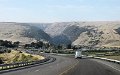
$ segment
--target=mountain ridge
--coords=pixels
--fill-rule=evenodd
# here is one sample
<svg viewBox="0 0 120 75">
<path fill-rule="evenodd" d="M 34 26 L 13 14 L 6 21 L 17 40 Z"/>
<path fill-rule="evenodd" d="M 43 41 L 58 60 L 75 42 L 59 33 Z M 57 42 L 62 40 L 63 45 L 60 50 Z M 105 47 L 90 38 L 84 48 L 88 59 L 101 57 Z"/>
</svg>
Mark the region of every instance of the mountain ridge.
<svg viewBox="0 0 120 75">
<path fill-rule="evenodd" d="M 0 24 L 0 40 L 4 40 L 15 41 L 19 41 L 23 43 L 30 43 L 34 41 L 41 40 L 45 40 L 50 41 L 50 36 L 47 34 L 42 30 L 34 26 L 30 26 L 30 25 L 26 23 L 22 23 L 8 22 L 3 22 L 1 23 Z"/>
<path fill-rule="evenodd" d="M 67 38 L 71 38 L 70 37 L 72 38 L 68 40 L 71 42 L 72 42 L 73 45 L 78 45 L 93 46 L 116 46 L 116 45 L 120 46 L 120 36 L 117 31 L 119 30 L 118 28 L 120 27 L 120 21 L 101 21 L 87 22 L 83 21 L 85 22 L 69 22 L 55 23 L 48 28 L 46 28 L 45 32 L 47 33 L 54 38 L 55 37 L 59 36 L 60 35 L 66 35 Z M 66 37 L 65 40 L 61 40 L 64 41 L 66 41 Z M 118 30 L 116 31 L 117 28 Z M 58 43 L 61 44 L 62 44 L 62 43 Z M 59 40 L 57 41 L 59 42 Z M 76 29 L 78 30 L 75 30 Z"/>
<path fill-rule="evenodd" d="M 120 21 L 96 21 L 88 22 L 84 21 L 82 22 L 64 22 L 46 23 L 26 23 L 8 22 L 1 22 L 0 25 L 0 39 L 16 41 L 17 40 L 25 42 L 26 41 L 30 42 L 38 40 L 43 40 L 50 41 L 56 45 L 63 44 L 67 45 L 69 44 L 78 45 L 91 46 L 95 46 L 99 47 L 104 46 L 120 46 Z M 4 26 L 5 25 L 7 26 Z"/>
</svg>

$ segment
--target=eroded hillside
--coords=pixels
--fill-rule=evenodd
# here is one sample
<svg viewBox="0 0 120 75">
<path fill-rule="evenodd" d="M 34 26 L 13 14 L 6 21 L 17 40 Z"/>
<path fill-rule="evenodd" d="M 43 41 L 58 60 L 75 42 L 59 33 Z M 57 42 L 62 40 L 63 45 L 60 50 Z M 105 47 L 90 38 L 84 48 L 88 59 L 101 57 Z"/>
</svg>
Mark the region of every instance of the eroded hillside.
<svg viewBox="0 0 120 75">
<path fill-rule="evenodd" d="M 55 23 L 49 27 L 45 30 L 49 35 L 53 37 L 53 41 L 55 37 L 55 39 L 57 42 L 57 43 L 61 44 L 63 43 L 59 43 L 59 41 L 64 41 L 66 44 L 66 41 L 69 41 L 69 43 L 72 42 L 72 44 L 77 45 L 93 46 L 120 46 L 120 22 L 114 21 L 97 21 L 95 22 L 69 22 Z M 63 36 L 61 40 L 56 40 L 55 36 L 56 37 L 60 38 L 58 37 L 60 36 L 63 35 L 64 37 Z M 69 40 L 66 40 L 67 39 Z M 68 42 L 67 43 L 68 45 Z"/>
<path fill-rule="evenodd" d="M 40 39 L 49 41 L 50 40 L 50 36 L 47 34 L 42 30 L 41 29 L 34 26 L 30 26 L 29 24 L 23 23 L 11 23 L 13 22 L 9 23 L 7 23 L 3 22 L 5 23 L 0 23 L 0 40 L 4 40 L 15 41 L 19 41 L 23 43 L 30 43 L 37 40 L 42 40 Z"/>
<path fill-rule="evenodd" d="M 118 21 L 97 21 L 93 22 L 69 22 L 51 23 L 36 23 L 38 24 L 30 23 L 6 23 L 0 23 L 0 39 L 5 40 L 15 41 L 19 41 L 23 43 L 30 43 L 37 40 L 44 40 L 49 41 L 55 44 L 55 45 L 64 44 L 70 44 L 77 45 L 94 46 L 120 46 L 120 22 Z"/>
</svg>

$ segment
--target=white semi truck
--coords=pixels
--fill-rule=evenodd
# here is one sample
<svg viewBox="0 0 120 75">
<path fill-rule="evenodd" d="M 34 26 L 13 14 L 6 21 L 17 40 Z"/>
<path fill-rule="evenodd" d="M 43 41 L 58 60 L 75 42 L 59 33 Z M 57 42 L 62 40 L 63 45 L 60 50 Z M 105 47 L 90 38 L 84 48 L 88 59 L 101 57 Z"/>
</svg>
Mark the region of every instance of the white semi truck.
<svg viewBox="0 0 120 75">
<path fill-rule="evenodd" d="M 75 52 L 75 58 L 82 58 L 82 51 L 78 50 Z"/>
</svg>

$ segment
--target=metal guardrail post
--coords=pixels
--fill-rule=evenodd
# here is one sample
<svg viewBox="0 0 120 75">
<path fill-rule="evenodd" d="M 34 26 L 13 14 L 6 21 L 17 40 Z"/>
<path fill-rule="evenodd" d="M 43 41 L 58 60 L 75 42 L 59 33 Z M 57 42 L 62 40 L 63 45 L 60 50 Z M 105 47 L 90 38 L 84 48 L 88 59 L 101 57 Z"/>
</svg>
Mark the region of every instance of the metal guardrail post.
<svg viewBox="0 0 120 75">
<path fill-rule="evenodd" d="M 0 64 L 1 69 L 0 70 L 8 69 L 13 68 L 20 67 L 24 66 L 37 64 L 45 62 L 49 60 L 50 58 L 51 57 L 46 57 L 45 55 L 45 59 L 37 61 L 25 62 L 16 63 L 8 64 Z"/>
</svg>

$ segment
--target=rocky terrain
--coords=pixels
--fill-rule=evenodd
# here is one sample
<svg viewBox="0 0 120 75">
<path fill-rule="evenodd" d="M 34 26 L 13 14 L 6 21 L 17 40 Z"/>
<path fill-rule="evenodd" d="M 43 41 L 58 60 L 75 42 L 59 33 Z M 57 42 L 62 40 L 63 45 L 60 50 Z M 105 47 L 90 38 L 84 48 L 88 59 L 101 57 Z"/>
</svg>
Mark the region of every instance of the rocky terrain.
<svg viewBox="0 0 120 75">
<path fill-rule="evenodd" d="M 29 43 L 33 41 L 39 40 L 43 40 L 50 41 L 55 44 L 57 45 L 62 44 L 66 44 L 64 45 L 70 44 L 77 45 L 94 46 L 116 46 L 120 47 L 120 22 L 118 21 L 97 21 L 93 22 L 67 22 L 45 23 L 18 23 L 6 22 L 0 23 L 0 39 L 7 40 L 15 41 L 19 41 L 25 43 Z"/>
<path fill-rule="evenodd" d="M 25 23 L 21 23 L 7 22 L 2 23 L 1 21 L 0 26 L 0 40 L 4 40 L 15 41 L 19 41 L 23 43 L 24 44 L 26 43 L 30 43 L 37 40 L 45 40 L 50 41 L 51 39 L 49 35 L 44 32 L 44 31 L 37 27 L 29 25 L 30 24 Z"/>
<path fill-rule="evenodd" d="M 67 44 L 71 42 L 74 45 L 78 45 L 93 46 L 120 46 L 120 22 L 114 21 L 98 21 L 94 22 L 69 22 L 55 23 L 47 27 L 45 31 L 47 33 L 52 37 L 53 37 L 53 41 L 55 38 L 55 44 L 56 43 L 62 44 L 65 43 L 63 44 L 67 43 Z M 58 38 L 60 39 L 56 40 Z"/>
</svg>

